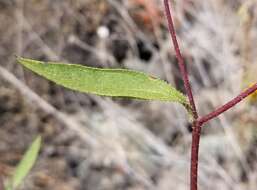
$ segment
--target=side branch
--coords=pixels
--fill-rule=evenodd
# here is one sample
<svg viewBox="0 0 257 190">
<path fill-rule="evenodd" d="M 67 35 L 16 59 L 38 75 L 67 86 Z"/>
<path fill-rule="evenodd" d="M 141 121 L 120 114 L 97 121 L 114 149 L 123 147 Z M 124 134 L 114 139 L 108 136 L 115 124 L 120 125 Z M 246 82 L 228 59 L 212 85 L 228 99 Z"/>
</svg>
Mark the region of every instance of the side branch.
<svg viewBox="0 0 257 190">
<path fill-rule="evenodd" d="M 251 86 L 251 87 L 244 91 L 236 97 L 224 105 L 218 108 L 212 112 L 204 116 L 198 120 L 198 123 L 201 125 L 216 117 L 221 114 L 228 110 L 240 102 L 247 97 L 253 93 L 257 91 L 257 83 Z"/>
<path fill-rule="evenodd" d="M 188 77 L 188 75 L 184 61 L 182 56 L 180 50 L 176 36 L 175 28 L 174 27 L 173 20 L 171 15 L 171 11 L 169 5 L 169 0 L 164 0 L 164 3 L 166 15 L 168 23 L 169 32 L 170 32 L 173 43 L 178 61 L 180 71 L 182 75 L 186 92 L 189 100 L 189 102 L 192 108 L 194 119 L 198 119 L 198 115 L 195 104 L 191 87 Z"/>
</svg>

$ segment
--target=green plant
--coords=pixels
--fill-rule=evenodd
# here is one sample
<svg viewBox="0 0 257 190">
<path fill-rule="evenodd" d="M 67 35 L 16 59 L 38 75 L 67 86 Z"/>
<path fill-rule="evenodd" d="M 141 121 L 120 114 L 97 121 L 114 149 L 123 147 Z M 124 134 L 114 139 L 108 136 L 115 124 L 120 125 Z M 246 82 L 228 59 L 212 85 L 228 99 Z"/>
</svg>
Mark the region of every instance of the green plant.
<svg viewBox="0 0 257 190">
<path fill-rule="evenodd" d="M 46 62 L 42 62 L 29 59 L 18 58 L 19 63 L 40 75 L 45 77 L 50 80 L 65 87 L 82 92 L 90 93 L 98 95 L 106 96 L 119 97 L 126 97 L 142 99 L 149 100 L 156 100 L 171 101 L 178 102 L 186 106 L 188 105 L 186 97 L 168 84 L 164 81 L 145 74 L 141 72 L 128 70 L 124 69 L 103 69 L 81 66 L 81 65 Z"/>
<path fill-rule="evenodd" d="M 183 105 L 192 117 L 192 124 L 193 128 L 192 137 L 191 160 L 191 173 L 190 171 L 191 181 L 190 186 L 192 190 L 197 190 L 198 156 L 201 128 L 207 122 L 223 113 L 231 108 L 248 96 L 254 93 L 257 89 L 257 81 L 255 83 L 232 100 L 205 116 L 199 117 L 195 104 L 193 95 L 186 68 L 177 40 L 168 0 L 164 0 L 165 10 L 168 22 L 169 29 L 175 50 L 184 84 L 188 100 L 185 96 L 165 82 L 161 80 L 140 72 L 121 69 L 101 69 L 81 66 L 73 64 L 68 64 L 36 61 L 34 60 L 22 58 L 18 58 L 18 62 L 29 69 L 46 78 L 54 82 L 63 86 L 74 90 L 106 96 L 135 98 L 139 99 L 168 101 L 177 102 Z"/>
<path fill-rule="evenodd" d="M 41 138 L 39 135 L 32 143 L 24 155 L 22 159 L 17 166 L 14 173 L 12 177 L 5 188 L 5 190 L 13 190 L 17 189 L 20 184 L 21 186 L 21 184 L 24 179 L 28 174 L 31 169 L 35 163 L 36 160 L 38 156 L 39 151 L 41 146 Z"/>
</svg>

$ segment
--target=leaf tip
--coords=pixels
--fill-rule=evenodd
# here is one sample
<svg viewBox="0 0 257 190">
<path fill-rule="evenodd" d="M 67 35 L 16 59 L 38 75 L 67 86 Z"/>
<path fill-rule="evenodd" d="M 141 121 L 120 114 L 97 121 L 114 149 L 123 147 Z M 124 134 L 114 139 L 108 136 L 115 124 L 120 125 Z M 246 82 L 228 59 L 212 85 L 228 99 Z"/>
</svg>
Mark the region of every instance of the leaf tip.
<svg viewBox="0 0 257 190">
<path fill-rule="evenodd" d="M 42 141 L 42 137 L 39 135 L 38 135 L 35 140 L 35 142 L 34 140 L 35 144 L 37 144 L 41 145 Z"/>
</svg>

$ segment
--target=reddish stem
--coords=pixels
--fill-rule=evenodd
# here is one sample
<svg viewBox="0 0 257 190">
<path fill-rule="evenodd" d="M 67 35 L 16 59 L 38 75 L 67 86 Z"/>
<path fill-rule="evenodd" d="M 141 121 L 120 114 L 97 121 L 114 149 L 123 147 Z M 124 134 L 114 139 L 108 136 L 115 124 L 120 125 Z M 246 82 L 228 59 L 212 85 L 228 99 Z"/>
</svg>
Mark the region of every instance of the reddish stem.
<svg viewBox="0 0 257 190">
<path fill-rule="evenodd" d="M 172 39 L 178 61 L 180 71 L 183 78 L 184 84 L 189 101 L 191 108 L 193 112 L 194 119 L 193 123 L 192 142 L 191 153 L 191 157 L 190 186 L 191 190 L 197 190 L 198 172 L 198 165 L 199 145 L 200 141 L 201 129 L 202 125 L 208 121 L 216 117 L 234 106 L 248 96 L 253 93 L 257 90 L 257 83 L 256 83 L 248 89 L 243 92 L 232 100 L 214 111 L 198 119 L 198 115 L 193 96 L 190 83 L 188 77 L 188 75 L 184 61 L 182 56 L 180 50 L 177 40 L 176 34 L 170 9 L 169 4 L 169 0 L 164 0 L 165 11 L 166 13 L 168 24 L 169 31 Z"/>
<path fill-rule="evenodd" d="M 184 83 L 184 85 L 189 101 L 193 114 L 194 119 L 193 126 L 192 138 L 191 159 L 191 172 L 190 170 L 191 175 L 190 182 L 191 190 L 197 190 L 198 165 L 198 161 L 199 143 L 200 139 L 201 127 L 197 121 L 198 117 L 198 115 L 194 100 L 192 91 L 190 83 L 188 78 L 188 74 L 186 68 L 183 57 L 182 57 L 178 43 L 171 13 L 168 0 L 164 0 L 165 11 L 166 13 L 168 24 L 169 31 L 171 36 L 178 61 L 179 67 Z"/>
<path fill-rule="evenodd" d="M 201 126 L 196 120 L 193 124 L 192 140 L 191 151 L 191 166 L 190 171 L 191 169 L 190 184 L 191 190 L 197 190 L 198 176 L 198 160 L 199 148 L 200 140 L 201 130 Z"/>
<path fill-rule="evenodd" d="M 257 83 L 251 86 L 251 87 L 244 91 L 236 97 L 224 105 L 218 108 L 212 112 L 202 117 L 198 120 L 199 124 L 201 125 L 216 117 L 221 114 L 228 110 L 240 102 L 248 96 L 257 91 Z"/>
<path fill-rule="evenodd" d="M 182 57 L 178 43 L 174 26 L 173 21 L 171 14 L 171 11 L 169 6 L 169 2 L 168 0 L 164 0 L 165 9 L 166 15 L 167 16 L 168 26 L 173 43 L 176 54 L 176 58 L 177 56 L 180 71 L 183 78 L 185 88 L 187 96 L 188 96 L 189 102 L 192 108 L 193 114 L 194 119 L 196 120 L 198 117 L 198 115 L 194 100 L 192 91 L 190 83 L 188 78 L 188 74 L 186 68 L 183 57 Z"/>
</svg>

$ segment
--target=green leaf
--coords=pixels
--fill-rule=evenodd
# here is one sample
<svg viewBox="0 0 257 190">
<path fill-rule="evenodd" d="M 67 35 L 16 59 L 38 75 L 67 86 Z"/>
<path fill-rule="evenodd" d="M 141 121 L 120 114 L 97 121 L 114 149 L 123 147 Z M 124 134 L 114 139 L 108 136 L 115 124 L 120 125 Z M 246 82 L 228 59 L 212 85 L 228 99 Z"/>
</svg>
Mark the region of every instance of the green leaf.
<svg viewBox="0 0 257 190">
<path fill-rule="evenodd" d="M 70 64 L 49 62 L 44 62 L 28 59 L 22 58 L 18 58 L 18 62 L 38 74 L 58 84 L 68 88 L 82 92 L 90 93 L 98 95 L 106 96 L 119 97 L 125 97 L 148 100 L 155 100 L 168 101 L 179 102 L 188 108 L 188 102 L 185 96 L 167 83 L 159 79 L 153 77 L 141 72 L 123 69 L 103 69 L 83 66 L 74 64 Z"/>
<path fill-rule="evenodd" d="M 41 144 L 41 138 L 39 135 L 30 146 L 29 148 L 24 155 L 22 159 L 18 165 L 7 189 L 7 190 L 11 190 L 15 189 L 21 184 L 25 177 L 26 177 L 33 166 L 36 160 L 37 159 Z"/>
</svg>

